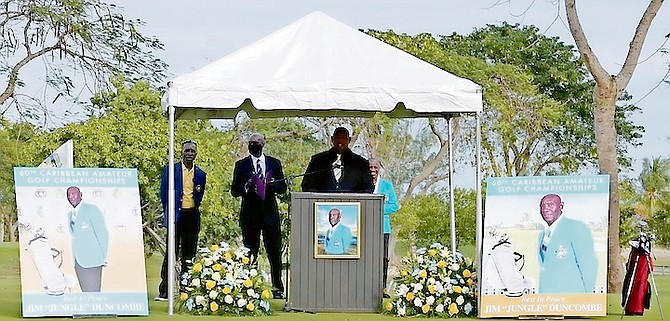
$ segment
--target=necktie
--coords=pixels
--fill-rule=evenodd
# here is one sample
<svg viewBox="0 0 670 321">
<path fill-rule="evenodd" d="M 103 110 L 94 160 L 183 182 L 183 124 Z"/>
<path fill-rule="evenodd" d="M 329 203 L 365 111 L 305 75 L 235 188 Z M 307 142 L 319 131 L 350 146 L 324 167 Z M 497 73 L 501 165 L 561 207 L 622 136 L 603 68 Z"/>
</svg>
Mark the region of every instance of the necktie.
<svg viewBox="0 0 670 321">
<path fill-rule="evenodd" d="M 333 173 L 336 181 L 339 182 L 340 179 L 342 174 L 341 161 L 341 156 L 342 155 L 338 154 L 336 159 L 334 163 L 333 164 Z"/>
<path fill-rule="evenodd" d="M 547 246 L 549 242 L 550 238 L 551 230 L 547 229 L 544 234 L 543 240 L 542 240 L 540 248 L 541 250 L 540 252 L 541 260 L 544 261 L 547 249 Z"/>
<path fill-rule="evenodd" d="M 257 163 L 256 172 L 261 182 L 264 182 L 264 177 L 260 159 L 257 159 Z"/>
</svg>

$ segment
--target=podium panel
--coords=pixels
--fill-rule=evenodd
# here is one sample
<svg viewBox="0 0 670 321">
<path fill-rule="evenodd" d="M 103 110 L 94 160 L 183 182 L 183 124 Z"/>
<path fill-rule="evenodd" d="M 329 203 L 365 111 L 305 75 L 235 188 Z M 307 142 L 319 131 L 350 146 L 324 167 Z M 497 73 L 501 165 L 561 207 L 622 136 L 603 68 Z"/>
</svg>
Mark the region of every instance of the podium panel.
<svg viewBox="0 0 670 321">
<path fill-rule="evenodd" d="M 291 198 L 290 273 L 287 307 L 292 310 L 315 312 L 378 312 L 382 301 L 383 276 L 383 194 L 352 194 L 295 192 Z M 331 203 L 333 208 L 343 207 L 339 224 L 346 225 L 352 232 L 352 240 L 350 245 L 345 245 L 345 253 L 325 247 L 332 234 L 324 232 L 331 227 L 328 218 L 328 210 Z M 359 212 L 357 217 L 353 214 L 357 208 Z"/>
</svg>

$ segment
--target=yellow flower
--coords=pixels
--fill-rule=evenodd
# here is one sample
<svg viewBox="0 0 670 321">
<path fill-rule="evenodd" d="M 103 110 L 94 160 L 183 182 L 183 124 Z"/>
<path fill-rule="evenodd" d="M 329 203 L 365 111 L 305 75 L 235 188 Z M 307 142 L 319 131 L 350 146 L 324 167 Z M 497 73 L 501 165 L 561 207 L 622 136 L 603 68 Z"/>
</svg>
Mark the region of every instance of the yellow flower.
<svg viewBox="0 0 670 321">
<path fill-rule="evenodd" d="M 459 286 L 454 286 L 453 289 L 454 292 L 458 293 L 462 293 L 462 288 Z"/>
<path fill-rule="evenodd" d="M 210 309 L 212 312 L 216 312 L 218 310 L 219 306 L 215 301 L 212 301 L 210 304 Z"/>
<path fill-rule="evenodd" d="M 252 286 L 253 284 L 253 283 L 250 279 L 246 279 L 243 283 L 244 286 L 247 287 L 247 288 Z"/>
<path fill-rule="evenodd" d="M 422 306 L 422 312 L 424 313 L 428 313 L 430 310 L 430 305 L 426 304 Z"/>
<path fill-rule="evenodd" d="M 468 279 L 467 282 L 468 286 L 471 287 L 473 286 L 474 282 L 472 279 Z"/>
<path fill-rule="evenodd" d="M 428 291 L 432 294 L 436 293 L 435 286 L 433 284 L 429 284 L 431 285 L 428 285 Z"/>
<path fill-rule="evenodd" d="M 271 294 L 272 293 L 268 290 L 264 290 L 261 295 L 262 295 L 262 299 L 266 300 L 270 298 Z"/>
<path fill-rule="evenodd" d="M 247 310 L 252 311 L 256 308 L 255 307 L 253 303 L 248 303 L 246 306 Z"/>
<path fill-rule="evenodd" d="M 212 246 L 211 244 L 210 250 L 213 252 L 217 251 L 219 247 L 218 245 L 214 244 Z"/>
<path fill-rule="evenodd" d="M 201 263 L 198 263 L 194 264 L 192 268 L 194 272 L 198 273 L 202 271 L 202 265 Z"/>
<path fill-rule="evenodd" d="M 408 292 L 406 295 L 406 297 L 407 301 L 411 301 L 413 300 L 415 296 L 413 292 Z"/>
<path fill-rule="evenodd" d="M 181 301 L 185 301 L 188 297 L 188 294 L 183 292 L 182 293 L 181 291 L 180 296 Z"/>
<path fill-rule="evenodd" d="M 212 268 L 215 271 L 221 271 L 223 268 L 221 264 L 217 263 L 213 265 Z"/>
<path fill-rule="evenodd" d="M 427 276 L 427 271 L 425 270 L 421 270 L 419 273 L 419 277 L 422 278 L 426 278 Z"/>
<path fill-rule="evenodd" d="M 430 249 L 429 251 L 428 249 L 428 254 L 431 256 L 435 256 L 437 253 L 438 252 L 434 249 Z"/>
<path fill-rule="evenodd" d="M 459 312 L 458 305 L 457 307 L 456 303 L 451 303 L 449 306 L 448 311 L 451 317 Z"/>
<path fill-rule="evenodd" d="M 206 283 L 206 287 L 209 291 L 210 290 L 216 286 L 216 282 L 212 280 L 207 280 Z"/>
<path fill-rule="evenodd" d="M 471 276 L 471 272 L 467 269 L 463 271 L 463 277 L 465 278 L 469 278 Z"/>
<path fill-rule="evenodd" d="M 402 277 L 404 277 L 408 275 L 408 271 L 406 270 L 402 270 L 400 273 Z"/>
<path fill-rule="evenodd" d="M 242 259 L 242 263 L 244 264 L 248 264 L 249 262 L 249 258 L 247 257 L 243 257 Z"/>
<path fill-rule="evenodd" d="M 230 253 L 226 252 L 223 257 L 225 261 L 227 261 L 231 259 L 232 257 Z"/>
<path fill-rule="evenodd" d="M 437 265 L 440 268 L 445 268 L 447 265 L 446 261 L 442 260 L 438 262 Z"/>
<path fill-rule="evenodd" d="M 385 307 L 387 311 L 392 311 L 393 309 L 393 304 L 390 302 L 386 302 Z"/>
<path fill-rule="evenodd" d="M 228 287 L 224 287 L 222 291 L 225 294 L 229 294 L 233 291 Z"/>
</svg>

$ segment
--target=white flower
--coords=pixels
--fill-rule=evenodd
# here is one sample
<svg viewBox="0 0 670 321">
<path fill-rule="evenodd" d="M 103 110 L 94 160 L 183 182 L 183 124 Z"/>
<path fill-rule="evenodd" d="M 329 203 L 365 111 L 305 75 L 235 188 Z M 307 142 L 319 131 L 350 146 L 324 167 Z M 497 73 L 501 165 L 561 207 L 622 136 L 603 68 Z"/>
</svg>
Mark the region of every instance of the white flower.
<svg viewBox="0 0 670 321">
<path fill-rule="evenodd" d="M 424 262 L 424 258 L 421 254 L 420 256 L 417 256 L 417 261 L 419 264 L 423 264 Z"/>
<path fill-rule="evenodd" d="M 227 272 L 225 278 L 227 280 L 233 282 L 235 281 L 235 277 L 233 273 L 229 272 Z"/>
<path fill-rule="evenodd" d="M 448 249 L 447 248 L 443 248 L 440 252 L 440 254 L 441 256 L 446 258 L 450 256 L 450 253 Z"/>
<path fill-rule="evenodd" d="M 444 311 L 444 305 L 442 304 L 440 304 L 436 306 L 435 309 L 436 312 L 441 313 Z"/>
<path fill-rule="evenodd" d="M 238 299 L 237 303 L 238 307 L 244 307 L 247 303 L 247 301 L 245 299 L 241 298 L 242 299 Z"/>
<path fill-rule="evenodd" d="M 427 283 L 430 284 L 435 284 L 436 282 L 435 278 L 434 277 L 430 277 L 429 279 L 428 277 Z"/>
<path fill-rule="evenodd" d="M 420 298 L 416 297 L 418 298 L 415 298 L 413 302 L 416 307 L 421 307 L 423 304 Z"/>
<path fill-rule="evenodd" d="M 469 293 L 470 291 L 471 290 L 467 287 L 462 287 L 462 293 L 465 294 Z"/>
<path fill-rule="evenodd" d="M 253 288 L 249 288 L 247 291 L 247 295 L 250 297 L 255 297 L 256 294 Z"/>
<path fill-rule="evenodd" d="M 256 269 L 251 269 L 249 273 L 251 277 L 254 277 L 258 275 L 258 273 Z"/>
<path fill-rule="evenodd" d="M 202 304 L 205 299 L 205 297 L 200 295 L 195 297 L 195 303 L 198 305 L 202 305 Z"/>
<path fill-rule="evenodd" d="M 436 282 L 435 286 L 435 290 L 437 294 L 443 294 L 445 290 L 443 284 L 440 282 Z"/>
<path fill-rule="evenodd" d="M 459 295 L 456 300 L 456 302 L 458 305 L 462 305 L 464 302 L 464 297 L 461 295 Z"/>
<path fill-rule="evenodd" d="M 413 291 L 414 292 L 419 292 L 423 289 L 423 285 L 420 283 L 414 283 L 413 285 L 412 283 Z"/>
<path fill-rule="evenodd" d="M 399 316 L 404 316 L 406 314 L 406 310 L 404 306 L 403 307 L 399 307 L 397 310 L 397 312 Z"/>
<path fill-rule="evenodd" d="M 198 278 L 196 278 L 192 280 L 191 284 L 196 287 L 198 287 L 200 284 L 200 279 Z"/>
<path fill-rule="evenodd" d="M 232 304 L 234 300 L 232 296 L 230 295 L 226 295 L 224 298 L 224 302 L 228 304 Z"/>
<path fill-rule="evenodd" d="M 430 305 L 432 305 L 435 301 L 434 295 L 433 297 L 432 295 L 426 298 L 426 303 Z"/>
<path fill-rule="evenodd" d="M 211 280 L 217 281 L 217 282 L 221 280 L 221 276 L 219 272 L 214 272 L 216 273 L 213 273 L 211 277 L 213 279 Z"/>
<path fill-rule="evenodd" d="M 213 290 L 209 292 L 209 296 L 211 299 L 215 299 L 218 295 L 218 292 Z"/>
<path fill-rule="evenodd" d="M 456 263 L 451 263 L 453 264 L 450 264 L 449 268 L 453 271 L 458 271 L 460 267 L 460 265 Z"/>
<path fill-rule="evenodd" d="M 399 285 L 396 292 L 399 297 L 404 297 L 407 293 L 409 290 L 408 286 L 404 284 L 400 284 L 402 285 Z"/>
</svg>

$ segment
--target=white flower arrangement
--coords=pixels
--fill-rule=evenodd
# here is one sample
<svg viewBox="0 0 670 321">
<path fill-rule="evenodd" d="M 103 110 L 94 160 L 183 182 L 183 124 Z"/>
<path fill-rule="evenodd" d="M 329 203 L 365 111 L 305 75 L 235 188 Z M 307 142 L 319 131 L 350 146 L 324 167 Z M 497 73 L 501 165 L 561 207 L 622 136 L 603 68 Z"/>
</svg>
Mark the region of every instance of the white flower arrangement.
<svg viewBox="0 0 670 321">
<path fill-rule="evenodd" d="M 439 243 L 434 243 L 428 249 L 422 248 L 418 250 L 411 256 L 403 258 L 400 270 L 400 277 L 395 280 L 397 284 L 393 298 L 385 304 L 385 311 L 401 317 L 408 316 L 449 317 L 470 317 L 477 316 L 475 291 L 476 281 L 476 274 L 473 260 L 457 252 L 453 253 Z"/>
<path fill-rule="evenodd" d="M 272 296 L 272 288 L 267 273 L 258 270 L 252 265 L 248 255 L 249 249 L 242 247 L 235 249 L 230 247 L 227 243 L 221 241 L 220 245 L 213 245 L 208 248 L 202 248 L 193 260 L 191 268 L 183 274 L 181 282 L 180 305 L 181 309 L 189 313 L 200 315 L 248 315 L 253 316 L 270 315 L 272 312 L 269 300 Z"/>
</svg>

